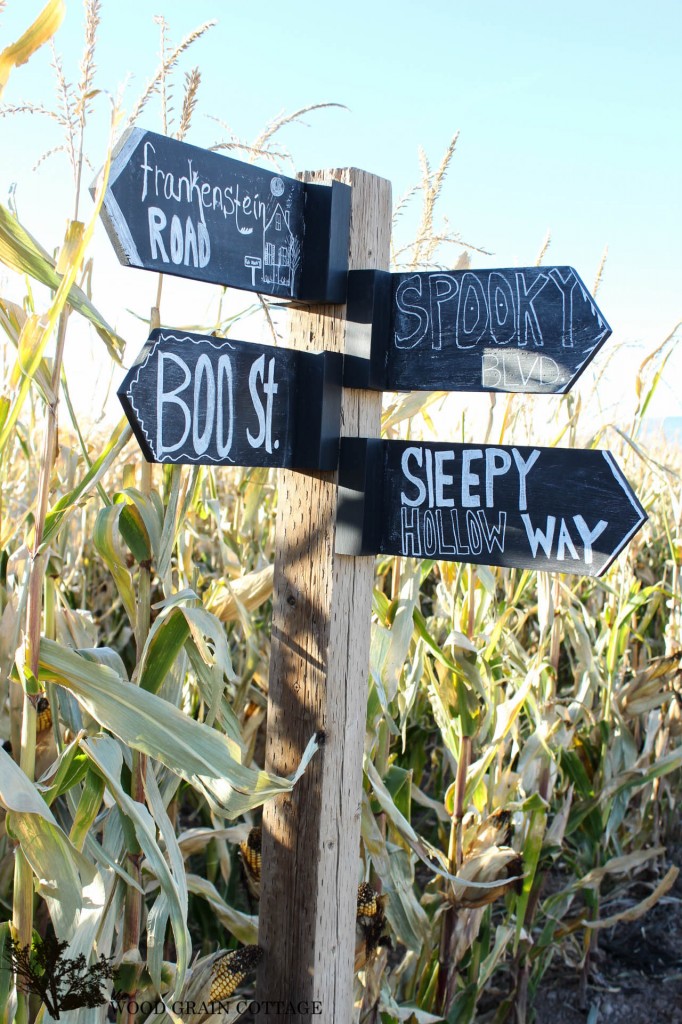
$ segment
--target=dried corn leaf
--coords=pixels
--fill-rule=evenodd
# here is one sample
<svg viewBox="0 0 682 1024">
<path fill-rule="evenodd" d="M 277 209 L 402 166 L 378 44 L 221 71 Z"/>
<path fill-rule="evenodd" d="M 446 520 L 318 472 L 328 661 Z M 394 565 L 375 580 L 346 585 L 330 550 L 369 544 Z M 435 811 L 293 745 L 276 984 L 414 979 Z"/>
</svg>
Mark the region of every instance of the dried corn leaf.
<svg viewBox="0 0 682 1024">
<path fill-rule="evenodd" d="M 593 869 L 575 882 L 575 888 L 591 887 L 600 882 L 607 874 L 629 873 L 649 860 L 665 855 L 665 847 L 657 847 L 638 851 L 618 857 L 611 858 L 606 864 L 601 867 Z"/>
<path fill-rule="evenodd" d="M 27 274 L 56 292 L 61 280 L 61 275 L 57 272 L 54 261 L 35 238 L 26 230 L 4 205 L 0 204 L 0 261 L 10 268 L 21 274 Z M 104 342 L 112 358 L 120 365 L 125 342 L 106 322 L 83 291 L 76 284 L 72 284 L 68 294 L 68 304 L 91 322 Z"/>
<path fill-rule="evenodd" d="M 643 916 L 667 893 L 673 888 L 679 874 L 679 868 L 671 866 L 664 877 L 655 889 L 648 897 L 624 911 L 595 921 L 587 920 L 581 920 L 580 925 L 593 930 L 609 928 L 620 922 L 631 922 L 637 920 Z"/>
<path fill-rule="evenodd" d="M 187 882 L 189 891 L 205 900 L 212 912 L 225 928 L 240 942 L 245 945 L 256 943 L 258 936 L 258 917 L 244 913 L 232 907 L 222 898 L 213 884 L 209 881 L 194 874 L 187 874 Z"/>
<path fill-rule="evenodd" d="M 65 520 L 75 509 L 80 507 L 84 500 L 112 465 L 133 434 L 126 420 L 122 419 L 116 427 L 110 440 L 104 447 L 98 457 L 76 487 L 57 501 L 46 517 L 41 551 L 49 545 Z"/>
<path fill-rule="evenodd" d="M 497 899 L 513 886 L 518 884 L 523 872 L 523 862 L 518 853 L 510 847 L 494 846 L 481 853 L 467 859 L 461 866 L 458 872 L 458 881 L 452 885 L 456 907 L 477 908 L 485 906 Z M 499 883 L 481 891 L 478 887 L 472 888 L 468 883 Z"/>
<path fill-rule="evenodd" d="M 13 67 L 25 64 L 33 54 L 53 36 L 60 26 L 65 15 L 66 11 L 64 0 L 50 0 L 35 20 L 23 34 L 15 42 L 4 49 L 0 54 L 0 98 Z"/>
<path fill-rule="evenodd" d="M 623 714 L 629 717 L 635 717 L 661 706 L 665 701 L 670 699 L 674 684 L 680 679 L 682 672 L 682 660 L 680 654 L 671 655 L 651 660 L 648 665 L 617 691 L 616 698 L 617 703 Z"/>
<path fill-rule="evenodd" d="M 205 607 L 223 622 L 233 621 L 240 617 L 240 608 L 251 611 L 261 606 L 272 595 L 274 567 L 270 565 L 263 569 L 250 573 L 229 582 L 220 581 L 212 586 L 205 597 Z"/>
</svg>

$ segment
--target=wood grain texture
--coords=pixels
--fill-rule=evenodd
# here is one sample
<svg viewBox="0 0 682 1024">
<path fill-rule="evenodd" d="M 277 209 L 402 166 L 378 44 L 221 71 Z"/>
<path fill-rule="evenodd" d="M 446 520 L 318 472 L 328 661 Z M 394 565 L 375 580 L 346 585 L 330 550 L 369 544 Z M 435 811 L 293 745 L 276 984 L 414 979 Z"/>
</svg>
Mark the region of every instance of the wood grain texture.
<svg viewBox="0 0 682 1024">
<path fill-rule="evenodd" d="M 291 795 L 265 805 L 263 824 L 263 870 L 259 941 L 265 953 L 257 983 L 257 999 L 276 1001 L 307 1011 L 277 1016 L 281 1022 L 325 1021 L 346 1024 L 351 1020 L 356 889 L 358 878 L 362 765 L 369 655 L 371 595 L 374 570 L 374 557 L 354 558 L 333 555 L 337 495 L 336 474 L 320 473 L 310 477 L 282 470 L 279 483 L 274 598 L 266 763 L 268 770 L 286 774 L 294 770 L 312 733 L 323 729 L 326 742 Z M 353 186 L 348 266 L 382 269 L 388 266 L 391 210 L 390 183 L 353 169 L 305 175 L 308 180 L 341 180 Z M 290 346 L 313 351 L 344 351 L 346 331 L 344 306 L 320 306 L 292 314 Z M 342 400 L 341 434 L 378 436 L 380 425 L 381 395 L 345 389 Z M 256 1018 L 264 1024 L 272 1018 L 263 1012 Z"/>
</svg>

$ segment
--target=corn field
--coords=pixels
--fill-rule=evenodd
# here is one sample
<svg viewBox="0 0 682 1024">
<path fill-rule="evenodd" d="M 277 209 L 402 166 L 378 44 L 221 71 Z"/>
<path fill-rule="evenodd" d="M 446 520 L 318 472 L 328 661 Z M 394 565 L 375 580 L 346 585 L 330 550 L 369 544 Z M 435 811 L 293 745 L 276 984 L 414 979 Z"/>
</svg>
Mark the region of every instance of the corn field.
<svg viewBox="0 0 682 1024">
<path fill-rule="evenodd" d="M 12 952 L 55 938 L 91 966 L 104 957 L 114 971 L 97 1006 L 63 1006 L 60 1018 L 74 1024 L 229 1019 L 224 1015 L 178 1017 L 173 999 L 209 997 L 226 953 L 257 944 L 258 899 L 244 866 L 245 849 L 264 802 L 296 784 L 263 771 L 277 480 L 274 471 L 146 465 L 124 419 L 106 432 L 79 421 L 77 390 L 63 364 L 74 330 L 86 322 L 115 381 L 138 352 L 147 329 L 165 322 L 163 278 L 136 337 L 120 337 L 92 303 L 97 267 L 90 254 L 112 147 L 124 128 L 138 122 L 179 139 L 188 138 L 201 93 L 200 67 L 185 69 L 195 41 L 212 28 L 208 23 L 175 44 L 160 17 L 161 59 L 138 98 L 115 101 L 96 81 L 100 0 L 86 0 L 83 59 L 72 73 L 53 49 L 56 94 L 2 108 L 2 118 L 28 118 L 56 135 L 52 172 L 74 183 L 63 246 L 53 255 L 22 224 L 10 202 L 0 204 L 2 387 L 0 398 L 0 826 L 0 1023 L 56 1020 L 15 970 Z M 669 849 L 681 840 L 677 821 L 682 759 L 682 496 L 679 450 L 654 439 L 643 429 L 675 341 L 676 332 L 648 352 L 638 372 L 636 405 L 616 424 L 599 414 L 599 374 L 564 396 L 534 400 L 518 395 L 487 395 L 486 421 L 474 438 L 465 405 L 439 393 L 385 396 L 382 429 L 387 437 L 435 436 L 434 423 L 448 423 L 452 440 L 609 448 L 615 453 L 650 519 L 603 579 L 389 557 L 377 558 L 367 702 L 362 827 L 356 879 L 380 894 L 381 928 L 358 927 L 356 1022 L 532 1023 L 536 993 L 552 963 L 566 964 L 586 989 L 602 933 L 644 916 L 673 889 L 678 874 Z M 469 267 L 477 251 L 442 224 L 438 198 L 455 153 L 456 136 L 435 169 L 422 153 L 420 181 L 395 205 L 396 228 L 407 208 L 419 210 L 415 237 L 394 245 L 394 268 Z M 251 143 L 241 142 L 219 121 L 216 148 L 259 163 L 284 161 L 286 128 L 322 103 L 274 119 Z M 32 53 L 50 42 L 65 13 L 62 0 L 52 0 L 20 39 L 0 42 L 0 91 Z M 240 317 L 226 314 L 228 295 L 216 286 L 215 317 L 195 329 L 239 338 Z M 259 314 L 277 336 L 278 318 L 262 297 Z M 105 168 L 93 203 L 85 188 L 99 167 Z M 109 146 L 89 150 L 90 133 L 99 139 L 109 123 Z M 112 1011 L 111 990 L 135 997 Z M 252 992 L 253 975 L 244 971 L 239 991 Z M 165 997 L 163 1013 L 140 1009 Z M 538 402 L 545 425 L 546 437 L 538 437 Z"/>
</svg>

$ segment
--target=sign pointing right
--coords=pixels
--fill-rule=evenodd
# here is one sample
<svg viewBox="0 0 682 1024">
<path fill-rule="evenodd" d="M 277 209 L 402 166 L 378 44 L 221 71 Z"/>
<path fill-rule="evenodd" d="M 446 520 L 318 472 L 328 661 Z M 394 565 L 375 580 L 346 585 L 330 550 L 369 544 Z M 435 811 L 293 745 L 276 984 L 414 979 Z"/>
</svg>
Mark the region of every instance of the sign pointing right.
<svg viewBox="0 0 682 1024">
<path fill-rule="evenodd" d="M 566 393 L 612 331 L 576 271 L 568 266 L 388 274 L 372 271 L 354 271 L 349 274 L 348 319 L 372 324 L 371 354 L 352 350 L 344 371 L 345 385 L 385 390 L 437 390 Z"/>
<path fill-rule="evenodd" d="M 609 451 L 342 438 L 339 474 L 340 495 L 336 549 L 341 554 L 380 553 L 597 576 L 604 572 L 648 517 Z"/>
</svg>

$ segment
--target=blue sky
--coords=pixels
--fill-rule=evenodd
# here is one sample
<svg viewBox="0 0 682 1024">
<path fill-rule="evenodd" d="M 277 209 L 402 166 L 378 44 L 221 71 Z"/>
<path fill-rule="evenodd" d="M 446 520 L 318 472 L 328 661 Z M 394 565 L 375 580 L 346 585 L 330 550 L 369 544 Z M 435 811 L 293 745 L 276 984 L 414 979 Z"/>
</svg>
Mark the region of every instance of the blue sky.
<svg viewBox="0 0 682 1024">
<path fill-rule="evenodd" d="M 220 23 L 188 51 L 181 70 L 199 64 L 203 78 L 189 142 L 207 146 L 221 139 L 221 128 L 209 115 L 225 120 L 241 138 L 251 139 L 279 112 L 330 100 L 349 108 L 316 111 L 281 135 L 298 169 L 354 165 L 391 179 L 395 199 L 419 179 L 417 148 L 421 145 L 435 166 L 456 130 L 461 134 L 439 209 L 462 238 L 493 254 L 472 256 L 473 266 L 532 265 L 548 230 L 553 238 L 545 262 L 573 265 L 591 287 L 605 246 L 610 250 L 598 301 L 615 333 L 606 345 L 623 353 L 628 377 L 646 352 L 658 345 L 682 316 L 680 289 L 682 218 L 680 199 L 682 5 L 678 1 L 541 3 L 534 0 L 472 2 L 430 0 L 420 3 L 348 0 L 342 5 L 276 2 L 104 0 L 98 48 L 99 87 L 113 91 L 128 77 L 123 106 L 130 108 L 158 64 L 158 28 L 152 16 L 164 12 L 173 42 L 212 17 Z M 58 244 L 70 206 L 69 168 L 63 156 L 52 157 L 34 174 L 30 169 L 39 153 L 60 140 L 49 123 L 17 116 L 0 121 L 3 143 L 0 164 L 0 195 L 5 202 L 10 183 L 17 180 L 19 213 L 46 245 Z M 14 73 L 3 99 L 51 102 L 53 87 L 47 52 Z M 56 39 L 69 78 L 78 79 L 83 17 L 81 4 L 67 0 L 67 17 Z M 14 39 L 43 6 L 33 0 L 10 0 L 0 19 L 0 46 Z M 682 364 L 676 356 L 659 396 L 662 414 L 682 414 L 677 386 Z M 149 275 L 127 269 L 126 289 L 143 310 L 155 285 Z M 151 103 L 139 124 L 160 130 L 158 101 Z M 110 291 L 101 298 L 105 314 L 115 321 L 119 313 Z M 407 233 L 417 217 L 417 204 L 403 224 Z M 100 96 L 98 123 L 105 124 L 104 102 Z M 94 129 L 92 153 L 103 137 Z M 133 285 L 131 275 L 151 279 Z"/>
</svg>

